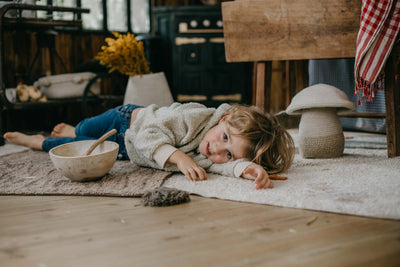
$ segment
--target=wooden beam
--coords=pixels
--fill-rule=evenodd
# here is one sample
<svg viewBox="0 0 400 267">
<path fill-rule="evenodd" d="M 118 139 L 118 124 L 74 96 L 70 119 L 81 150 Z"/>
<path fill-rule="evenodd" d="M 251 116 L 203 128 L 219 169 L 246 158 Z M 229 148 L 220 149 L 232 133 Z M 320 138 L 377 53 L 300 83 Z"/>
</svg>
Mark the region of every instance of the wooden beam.
<svg viewBox="0 0 400 267">
<path fill-rule="evenodd" d="M 400 102 L 400 92 L 399 71 L 399 67 L 396 61 L 397 57 L 394 52 L 389 57 L 386 63 L 385 71 L 386 75 L 385 80 L 385 93 L 386 115 L 386 129 L 387 141 L 388 157 L 393 157 L 400 156 L 400 108 L 399 110 Z"/>
<path fill-rule="evenodd" d="M 254 62 L 253 73 L 253 92 L 255 92 L 255 105 L 264 111 L 269 111 L 270 107 L 271 87 L 271 62 Z"/>
</svg>

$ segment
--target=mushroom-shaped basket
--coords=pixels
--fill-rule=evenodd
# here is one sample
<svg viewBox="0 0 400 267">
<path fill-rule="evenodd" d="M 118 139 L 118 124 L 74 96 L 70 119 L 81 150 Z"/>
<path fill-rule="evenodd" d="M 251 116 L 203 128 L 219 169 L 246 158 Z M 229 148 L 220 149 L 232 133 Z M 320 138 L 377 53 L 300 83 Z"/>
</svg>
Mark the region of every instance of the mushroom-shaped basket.
<svg viewBox="0 0 400 267">
<path fill-rule="evenodd" d="M 299 126 L 299 137 L 298 142 L 300 150 L 300 154 L 305 158 L 332 158 L 342 156 L 344 148 L 344 137 L 341 123 L 337 114 L 339 112 L 355 110 L 355 104 L 351 102 L 345 93 L 339 89 L 333 86 L 325 84 L 317 84 L 304 89 L 294 96 L 290 104 L 285 112 L 290 115 L 302 115 Z"/>
</svg>

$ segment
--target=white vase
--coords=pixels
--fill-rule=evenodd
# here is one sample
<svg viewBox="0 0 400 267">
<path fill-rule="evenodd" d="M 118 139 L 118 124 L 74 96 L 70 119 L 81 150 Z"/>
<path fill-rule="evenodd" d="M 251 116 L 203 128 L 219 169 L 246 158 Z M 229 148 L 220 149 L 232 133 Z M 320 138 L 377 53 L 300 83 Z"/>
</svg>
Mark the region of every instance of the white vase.
<svg viewBox="0 0 400 267">
<path fill-rule="evenodd" d="M 167 81 L 163 72 L 155 73 L 140 75 L 130 76 L 128 80 L 127 87 L 125 93 L 124 100 L 123 104 L 133 104 L 142 106 L 146 106 L 152 104 L 156 104 L 160 106 L 167 106 L 171 105 L 174 101 Z"/>
</svg>

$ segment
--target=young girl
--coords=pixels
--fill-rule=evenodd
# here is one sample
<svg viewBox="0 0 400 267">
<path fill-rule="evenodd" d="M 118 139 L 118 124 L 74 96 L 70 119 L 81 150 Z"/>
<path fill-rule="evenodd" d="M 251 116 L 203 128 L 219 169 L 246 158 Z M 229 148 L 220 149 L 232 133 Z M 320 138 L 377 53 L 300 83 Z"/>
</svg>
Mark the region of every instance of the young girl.
<svg viewBox="0 0 400 267">
<path fill-rule="evenodd" d="M 293 161 L 294 153 L 294 144 L 290 135 L 278 122 L 274 116 L 260 111 L 255 107 L 223 104 L 216 108 L 210 108 L 198 103 L 175 103 L 168 107 L 161 107 L 154 105 L 144 107 L 128 104 L 107 111 L 101 115 L 83 120 L 75 128 L 66 124 L 60 124 L 56 126 L 51 134 L 52 138 L 45 138 L 41 135 L 28 136 L 18 132 L 9 132 L 4 134 L 4 138 L 14 144 L 24 145 L 34 149 L 46 151 L 61 144 L 81 140 L 96 139 L 114 127 L 118 132 L 107 140 L 119 143 L 119 159 L 129 159 L 134 163 L 143 166 L 172 171 L 180 171 L 191 181 L 208 179 L 206 171 L 225 175 L 255 180 L 256 189 L 269 188 L 274 187 L 268 173 L 274 174 L 287 170 Z"/>
</svg>

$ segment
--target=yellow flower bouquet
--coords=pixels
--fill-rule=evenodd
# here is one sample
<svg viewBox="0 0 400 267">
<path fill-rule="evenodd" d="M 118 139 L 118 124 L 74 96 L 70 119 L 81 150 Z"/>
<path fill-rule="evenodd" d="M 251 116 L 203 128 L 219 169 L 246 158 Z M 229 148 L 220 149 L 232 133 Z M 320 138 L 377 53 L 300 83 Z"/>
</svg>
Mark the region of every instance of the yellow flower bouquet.
<svg viewBox="0 0 400 267">
<path fill-rule="evenodd" d="M 135 36 L 130 33 L 124 34 L 120 34 L 116 32 L 113 32 L 115 39 L 110 37 L 105 39 L 107 45 L 103 45 L 101 48 L 102 51 L 98 53 L 96 57 L 100 62 L 100 64 L 105 66 L 109 68 L 109 72 L 117 71 L 125 75 L 131 76 L 147 74 L 151 72 L 145 57 L 143 44 L 141 41 L 137 41 Z"/>
</svg>

